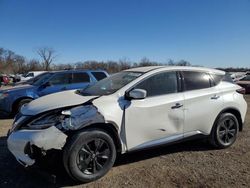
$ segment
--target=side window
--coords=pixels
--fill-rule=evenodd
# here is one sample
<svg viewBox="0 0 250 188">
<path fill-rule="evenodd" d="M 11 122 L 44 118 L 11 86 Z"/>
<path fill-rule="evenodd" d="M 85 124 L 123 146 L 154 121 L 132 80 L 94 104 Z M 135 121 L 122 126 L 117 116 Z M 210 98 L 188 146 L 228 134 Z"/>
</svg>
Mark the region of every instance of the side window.
<svg viewBox="0 0 250 188">
<path fill-rule="evenodd" d="M 97 81 L 101 80 L 107 77 L 105 73 L 103 72 L 91 72 L 94 77 L 95 77 Z"/>
<path fill-rule="evenodd" d="M 156 75 L 154 75 L 138 84 L 135 88 L 138 89 L 143 89 L 147 91 L 147 97 L 149 97 L 167 94 L 174 93 L 176 93 L 178 90 L 177 77 L 176 72 L 163 72 L 165 73 L 160 73 Z"/>
<path fill-rule="evenodd" d="M 218 85 L 222 80 L 222 79 L 226 77 L 228 75 L 223 76 L 223 75 L 214 74 L 210 74 L 213 79 L 214 85 Z M 230 75 L 229 76 L 230 78 Z"/>
<path fill-rule="evenodd" d="M 234 82 L 230 74 L 228 73 L 226 73 L 223 78 L 222 80 L 227 82 L 234 83 Z"/>
<path fill-rule="evenodd" d="M 210 81 L 210 77 L 207 73 L 197 72 L 188 71 L 184 71 L 183 73 L 184 79 L 185 90 L 187 91 L 201 89 L 207 88 L 211 87 Z"/>
<path fill-rule="evenodd" d="M 50 79 L 49 81 L 51 85 L 56 85 L 69 84 L 71 76 L 71 73 L 65 73 L 67 74 L 62 73 L 61 74 L 57 74 Z"/>
<path fill-rule="evenodd" d="M 34 77 L 34 73 L 29 73 L 24 77 Z"/>
<path fill-rule="evenodd" d="M 90 78 L 88 74 L 86 73 L 73 73 L 72 83 L 81 83 L 90 82 Z"/>
</svg>

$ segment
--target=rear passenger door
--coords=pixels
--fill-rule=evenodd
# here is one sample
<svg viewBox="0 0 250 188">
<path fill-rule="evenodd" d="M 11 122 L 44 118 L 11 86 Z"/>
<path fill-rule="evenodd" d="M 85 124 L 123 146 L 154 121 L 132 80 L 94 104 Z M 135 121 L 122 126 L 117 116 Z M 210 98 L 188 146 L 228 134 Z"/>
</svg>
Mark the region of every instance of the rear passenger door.
<svg viewBox="0 0 250 188">
<path fill-rule="evenodd" d="M 68 90 L 81 89 L 83 89 L 87 87 L 90 83 L 91 82 L 90 77 L 88 74 L 89 73 L 83 72 L 75 72 L 77 73 L 73 73 L 72 76 L 71 83 L 68 88 Z"/>
<path fill-rule="evenodd" d="M 223 100 L 221 96 L 220 92 L 217 87 L 213 85 L 213 81 L 210 75 L 206 73 L 202 72 L 188 71 L 184 71 L 182 72 L 184 87 L 185 110 L 184 108 L 185 116 L 184 137 L 199 133 L 205 134 L 209 134 L 216 118 L 220 111 L 223 104 Z"/>
</svg>

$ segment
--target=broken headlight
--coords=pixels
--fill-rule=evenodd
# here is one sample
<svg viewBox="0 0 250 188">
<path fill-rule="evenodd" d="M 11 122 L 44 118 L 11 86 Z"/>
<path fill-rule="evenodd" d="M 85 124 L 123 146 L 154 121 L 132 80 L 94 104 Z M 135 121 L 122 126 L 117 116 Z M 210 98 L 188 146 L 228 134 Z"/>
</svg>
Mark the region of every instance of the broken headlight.
<svg viewBox="0 0 250 188">
<path fill-rule="evenodd" d="M 64 118 L 64 115 L 56 113 L 57 114 L 46 114 L 37 118 L 36 119 L 32 121 L 23 128 L 34 129 L 44 129 L 48 128 L 52 126 L 55 126 L 60 125 Z"/>
<path fill-rule="evenodd" d="M 45 129 L 49 127 L 54 126 L 63 131 L 72 130 L 76 130 L 84 126 L 96 123 L 101 123 L 105 122 L 104 118 L 103 117 L 97 110 L 97 108 L 92 105 L 88 105 L 84 106 L 78 106 L 73 108 L 55 112 L 48 114 L 48 113 L 35 119 L 23 128 L 30 129 Z"/>
</svg>

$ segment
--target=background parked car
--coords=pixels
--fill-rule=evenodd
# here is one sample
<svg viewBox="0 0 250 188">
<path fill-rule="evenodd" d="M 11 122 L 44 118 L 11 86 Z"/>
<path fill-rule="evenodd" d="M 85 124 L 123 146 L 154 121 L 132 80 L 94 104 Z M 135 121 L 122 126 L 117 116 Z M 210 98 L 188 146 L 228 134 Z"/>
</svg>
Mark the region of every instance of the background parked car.
<svg viewBox="0 0 250 188">
<path fill-rule="evenodd" d="M 246 76 L 237 81 L 236 83 L 242 87 L 245 88 L 247 94 L 248 93 L 249 95 L 250 91 L 250 74 L 248 73 L 247 72 Z"/>
<path fill-rule="evenodd" d="M 1 84 L 0 85 L 5 85 L 9 84 L 10 80 L 7 75 L 0 75 L 0 80 Z"/>
<path fill-rule="evenodd" d="M 20 81 L 15 83 L 15 86 L 19 85 L 23 85 L 28 84 L 32 85 L 32 83 L 33 83 L 40 79 L 43 75 L 51 73 L 49 72 L 45 72 L 43 73 L 42 73 L 34 77 L 27 80 Z"/>
<path fill-rule="evenodd" d="M 0 90 L 0 111 L 2 111 L 6 114 L 17 113 L 24 104 L 28 103 L 33 100 L 42 96 L 61 91 L 78 89 L 87 87 L 87 86 L 96 82 L 108 76 L 107 72 L 103 71 L 79 70 L 72 70 L 68 71 L 63 71 L 51 72 L 42 75 L 39 79 L 32 82 L 31 84 L 21 85 L 8 89 L 4 90 Z"/>
<path fill-rule="evenodd" d="M 28 80 L 36 76 L 38 76 L 38 75 L 43 73 L 47 71 L 32 71 L 34 72 L 29 72 L 21 77 L 21 80 L 24 81 Z"/>
<path fill-rule="evenodd" d="M 247 72 L 231 72 L 230 74 L 232 79 L 233 79 L 234 82 L 236 82 L 242 78 L 245 77 L 246 73 Z"/>
</svg>

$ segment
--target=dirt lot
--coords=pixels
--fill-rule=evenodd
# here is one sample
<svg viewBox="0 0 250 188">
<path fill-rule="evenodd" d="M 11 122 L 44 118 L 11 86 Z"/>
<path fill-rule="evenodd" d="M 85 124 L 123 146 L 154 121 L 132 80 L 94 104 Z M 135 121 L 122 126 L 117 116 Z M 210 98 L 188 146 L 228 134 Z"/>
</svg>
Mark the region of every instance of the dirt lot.
<svg viewBox="0 0 250 188">
<path fill-rule="evenodd" d="M 203 142 L 198 140 L 169 146 L 165 146 L 157 149 L 138 152 L 125 155 L 118 159 L 115 166 L 105 177 L 95 182 L 83 185 L 80 185 L 75 182 L 70 180 L 62 167 L 60 169 L 60 160 L 58 160 L 57 168 L 52 173 L 57 176 L 57 180 L 56 184 L 52 184 L 44 174 L 34 171 L 26 170 L 19 165 L 14 158 L 8 151 L 6 145 L 6 134 L 11 125 L 12 120 L 0 120 L 0 187 L 60 187 L 64 186 L 93 187 L 250 187 L 250 111 L 248 111 L 244 131 L 240 133 L 237 142 L 230 148 L 222 150 L 214 150 Z M 248 95 L 246 98 L 250 106 L 250 96 Z"/>
</svg>

